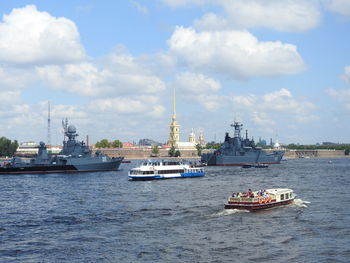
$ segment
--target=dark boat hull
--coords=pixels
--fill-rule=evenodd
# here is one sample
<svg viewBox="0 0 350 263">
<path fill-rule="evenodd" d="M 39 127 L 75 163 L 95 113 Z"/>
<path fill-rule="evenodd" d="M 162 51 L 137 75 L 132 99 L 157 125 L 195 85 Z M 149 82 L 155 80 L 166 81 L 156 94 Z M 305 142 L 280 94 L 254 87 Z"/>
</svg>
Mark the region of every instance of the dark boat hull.
<svg viewBox="0 0 350 263">
<path fill-rule="evenodd" d="M 253 140 L 248 139 L 248 134 L 246 130 L 246 137 L 244 140 L 241 136 L 242 124 L 236 121 L 230 126 L 234 127 L 234 137 L 230 137 L 228 132 L 226 133 L 224 141 L 218 149 L 212 152 L 206 153 L 201 154 L 201 162 L 205 163 L 209 166 L 241 166 L 245 165 L 268 164 L 279 164 L 285 152 L 279 150 L 267 151 L 263 150 L 261 147 L 257 147 Z"/>
<path fill-rule="evenodd" d="M 246 210 L 255 211 L 262 210 L 275 207 L 291 204 L 294 200 L 295 199 L 290 199 L 290 200 L 275 202 L 265 203 L 259 204 L 261 203 L 245 204 L 239 204 L 235 203 L 231 204 L 230 203 L 225 205 L 225 209 L 233 209 Z"/>
<path fill-rule="evenodd" d="M 109 162 L 97 163 L 93 164 L 89 163 L 90 164 L 82 164 L 72 165 L 74 164 L 66 165 L 34 165 L 18 167 L 14 166 L 10 166 L 0 167 L 0 174 L 36 174 L 59 173 L 65 173 L 88 172 L 111 171 L 118 169 L 123 159 L 119 159 Z"/>
<path fill-rule="evenodd" d="M 279 151 L 281 152 L 277 152 L 270 154 L 266 154 L 264 151 L 259 154 L 255 152 L 249 152 L 242 156 L 234 155 L 225 155 L 221 154 L 219 155 L 212 153 L 203 154 L 201 161 L 205 163 L 209 166 L 241 166 L 250 165 L 254 166 L 258 163 L 269 165 L 267 164 L 279 164 L 285 152 Z"/>
</svg>

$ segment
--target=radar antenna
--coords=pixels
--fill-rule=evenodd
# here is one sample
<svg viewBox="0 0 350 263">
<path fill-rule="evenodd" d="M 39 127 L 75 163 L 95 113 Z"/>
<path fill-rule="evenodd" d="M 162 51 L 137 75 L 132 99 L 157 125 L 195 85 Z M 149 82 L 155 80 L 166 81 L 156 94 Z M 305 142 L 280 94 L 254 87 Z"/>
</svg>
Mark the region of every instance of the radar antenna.
<svg viewBox="0 0 350 263">
<path fill-rule="evenodd" d="M 50 111 L 50 103 L 48 100 L 48 124 L 47 129 L 48 127 L 47 134 L 47 145 L 51 145 L 51 126 Z"/>
<path fill-rule="evenodd" d="M 63 133 L 64 135 L 63 134 L 64 138 L 64 142 L 65 141 L 65 137 L 68 130 L 68 119 L 66 118 L 62 120 Z"/>
<path fill-rule="evenodd" d="M 239 123 L 238 121 L 234 121 L 234 124 L 231 124 L 231 127 L 234 127 L 235 131 L 234 129 L 234 137 L 238 137 L 239 138 L 241 137 L 240 132 L 242 129 L 243 124 Z"/>
</svg>

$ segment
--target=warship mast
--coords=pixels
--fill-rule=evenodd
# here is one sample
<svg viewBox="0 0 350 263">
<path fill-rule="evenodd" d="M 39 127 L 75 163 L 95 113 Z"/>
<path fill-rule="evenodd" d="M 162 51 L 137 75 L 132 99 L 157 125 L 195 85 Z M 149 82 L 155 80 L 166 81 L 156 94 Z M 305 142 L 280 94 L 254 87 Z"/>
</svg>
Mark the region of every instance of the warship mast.
<svg viewBox="0 0 350 263">
<path fill-rule="evenodd" d="M 50 110 L 50 103 L 48 100 L 48 119 L 47 134 L 47 145 L 51 145 L 51 125 Z"/>
</svg>

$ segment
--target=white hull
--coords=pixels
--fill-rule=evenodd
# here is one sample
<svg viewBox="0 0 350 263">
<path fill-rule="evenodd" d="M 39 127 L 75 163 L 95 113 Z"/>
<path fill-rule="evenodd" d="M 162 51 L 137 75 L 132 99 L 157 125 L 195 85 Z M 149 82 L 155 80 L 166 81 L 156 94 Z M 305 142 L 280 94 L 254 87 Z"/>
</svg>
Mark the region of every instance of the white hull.
<svg viewBox="0 0 350 263">
<path fill-rule="evenodd" d="M 173 161 L 154 160 L 143 163 L 141 166 L 131 169 L 128 175 L 131 180 L 155 180 L 164 179 L 183 178 L 196 177 L 200 177 L 205 175 L 203 168 L 192 167 L 179 161 Z"/>
</svg>

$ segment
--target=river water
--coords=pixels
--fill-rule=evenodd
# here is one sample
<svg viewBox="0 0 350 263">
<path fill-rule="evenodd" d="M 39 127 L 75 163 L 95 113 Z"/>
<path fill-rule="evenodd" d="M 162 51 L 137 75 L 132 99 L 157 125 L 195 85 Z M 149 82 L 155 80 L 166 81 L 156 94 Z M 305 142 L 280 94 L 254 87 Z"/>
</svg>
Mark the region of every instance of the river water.
<svg viewBox="0 0 350 263">
<path fill-rule="evenodd" d="M 0 175 L 0 262 L 350 262 L 350 159 L 315 159 L 297 159 L 288 161 L 262 169 L 253 168 L 245 169 L 238 167 L 206 167 L 207 176 L 200 178 L 176 179 L 159 181 L 133 182 L 128 180 L 126 172 L 137 164 L 136 160 L 129 164 L 123 164 L 117 172 L 69 174 L 31 175 Z M 249 188 L 256 189 L 265 189 L 275 187 L 285 187 L 292 188 L 297 196 L 293 205 L 257 212 L 249 212 L 223 209 L 228 196 L 233 192 L 245 191 Z"/>
</svg>

